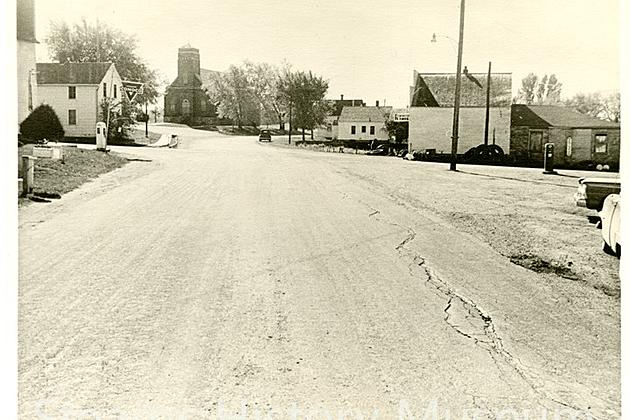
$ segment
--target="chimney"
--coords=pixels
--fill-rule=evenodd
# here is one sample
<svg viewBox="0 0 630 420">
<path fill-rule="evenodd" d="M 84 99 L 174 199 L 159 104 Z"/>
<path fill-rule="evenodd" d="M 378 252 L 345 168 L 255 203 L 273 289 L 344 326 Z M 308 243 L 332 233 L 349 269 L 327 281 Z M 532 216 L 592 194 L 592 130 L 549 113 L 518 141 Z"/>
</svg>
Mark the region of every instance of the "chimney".
<svg viewBox="0 0 630 420">
<path fill-rule="evenodd" d="M 379 107 L 379 100 L 376 100 L 376 107 Z"/>
<path fill-rule="evenodd" d="M 341 94 L 340 98 L 343 102 L 344 97 L 344 96 L 345 95 Z"/>
</svg>

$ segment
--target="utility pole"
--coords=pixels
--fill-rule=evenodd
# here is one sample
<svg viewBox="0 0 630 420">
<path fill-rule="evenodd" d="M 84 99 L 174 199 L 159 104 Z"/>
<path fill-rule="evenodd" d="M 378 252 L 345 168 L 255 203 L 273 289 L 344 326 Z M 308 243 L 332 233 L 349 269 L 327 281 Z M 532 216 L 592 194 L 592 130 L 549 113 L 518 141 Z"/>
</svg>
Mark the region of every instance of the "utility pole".
<svg viewBox="0 0 630 420">
<path fill-rule="evenodd" d="M 465 0 L 461 0 L 460 13 L 460 25 L 458 49 L 455 95 L 454 106 L 452 137 L 452 144 L 450 168 L 451 171 L 456 171 L 458 137 L 460 104 L 461 98 L 461 71 L 463 47 L 464 24 L 465 8 Z"/>
<path fill-rule="evenodd" d="M 148 108 L 148 100 L 145 99 L 145 138 L 148 138 L 148 123 L 149 119 Z"/>
<path fill-rule="evenodd" d="M 491 77 L 491 62 L 489 62 L 488 72 L 487 79 L 486 105 L 485 125 L 484 138 L 484 145 L 488 147 L 489 129 L 490 107 L 490 99 Z"/>
</svg>

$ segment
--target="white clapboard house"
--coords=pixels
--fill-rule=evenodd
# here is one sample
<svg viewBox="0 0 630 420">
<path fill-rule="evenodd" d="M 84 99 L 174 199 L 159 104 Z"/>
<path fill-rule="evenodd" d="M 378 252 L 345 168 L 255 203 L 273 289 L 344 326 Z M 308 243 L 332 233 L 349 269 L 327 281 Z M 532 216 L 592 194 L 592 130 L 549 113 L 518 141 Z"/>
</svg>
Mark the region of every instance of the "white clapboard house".
<svg viewBox="0 0 630 420">
<path fill-rule="evenodd" d="M 48 104 L 54 109 L 62 124 L 67 137 L 95 137 L 95 131 L 96 123 L 103 120 L 101 104 L 104 98 L 112 98 L 112 106 L 121 101 L 123 93 L 121 78 L 113 63 L 97 62 L 87 62 L 85 63 L 37 63 L 37 70 L 38 102 Z"/>
</svg>

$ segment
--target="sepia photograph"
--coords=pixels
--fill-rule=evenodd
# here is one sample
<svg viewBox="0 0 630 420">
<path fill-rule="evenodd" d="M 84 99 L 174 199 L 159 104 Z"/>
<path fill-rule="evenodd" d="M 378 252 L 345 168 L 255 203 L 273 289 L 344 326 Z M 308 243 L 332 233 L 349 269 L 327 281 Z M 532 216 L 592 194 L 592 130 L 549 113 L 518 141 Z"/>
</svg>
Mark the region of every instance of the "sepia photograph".
<svg viewBox="0 0 630 420">
<path fill-rule="evenodd" d="M 5 4 L 4 78 L 8 91 L 3 108 L 4 168 L 3 259 L 6 386 L 3 418 L 33 419 L 402 420 L 620 420 L 622 409 L 622 258 L 621 185 L 630 142 L 621 120 L 625 119 L 623 29 L 630 6 L 619 0 L 440 0 L 362 1 L 194 0 L 135 2 L 117 0 L 11 0 Z"/>
</svg>

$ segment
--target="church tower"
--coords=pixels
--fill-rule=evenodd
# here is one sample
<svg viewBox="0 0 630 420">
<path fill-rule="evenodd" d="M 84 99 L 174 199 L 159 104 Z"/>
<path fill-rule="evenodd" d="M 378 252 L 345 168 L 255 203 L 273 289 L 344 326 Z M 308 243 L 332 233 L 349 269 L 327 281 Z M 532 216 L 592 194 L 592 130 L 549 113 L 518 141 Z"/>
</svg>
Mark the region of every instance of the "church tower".
<svg viewBox="0 0 630 420">
<path fill-rule="evenodd" d="M 200 58 L 199 50 L 188 44 L 178 49 L 178 73 L 176 78 L 168 88 L 164 100 L 164 121 L 194 125 L 213 124 L 216 120 L 216 107 L 211 102 L 205 90 L 204 82 L 201 77 Z"/>
<path fill-rule="evenodd" d="M 188 44 L 178 49 L 178 74 L 177 83 L 181 86 L 201 86 L 200 73 L 200 54 L 198 49 Z"/>
</svg>

